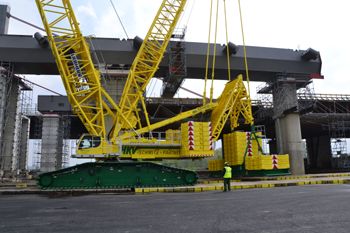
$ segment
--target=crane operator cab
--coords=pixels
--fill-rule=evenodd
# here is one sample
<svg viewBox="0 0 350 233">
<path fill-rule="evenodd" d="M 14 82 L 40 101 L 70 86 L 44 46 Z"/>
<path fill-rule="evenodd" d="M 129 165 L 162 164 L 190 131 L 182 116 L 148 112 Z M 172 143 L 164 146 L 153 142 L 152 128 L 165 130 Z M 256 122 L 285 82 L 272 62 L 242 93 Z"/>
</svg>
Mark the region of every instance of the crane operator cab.
<svg viewBox="0 0 350 233">
<path fill-rule="evenodd" d="M 83 136 L 79 144 L 79 149 L 94 148 L 96 148 L 100 146 L 101 142 L 101 138 L 100 136 L 84 135 Z"/>
<path fill-rule="evenodd" d="M 85 135 L 82 135 L 78 143 L 76 154 L 76 155 L 72 157 L 83 158 L 106 158 L 109 156 L 114 155 L 112 154 L 117 155 L 114 150 L 118 151 L 119 146 L 113 145 L 109 145 L 109 143 L 101 138 L 101 136 L 84 134 Z"/>
</svg>

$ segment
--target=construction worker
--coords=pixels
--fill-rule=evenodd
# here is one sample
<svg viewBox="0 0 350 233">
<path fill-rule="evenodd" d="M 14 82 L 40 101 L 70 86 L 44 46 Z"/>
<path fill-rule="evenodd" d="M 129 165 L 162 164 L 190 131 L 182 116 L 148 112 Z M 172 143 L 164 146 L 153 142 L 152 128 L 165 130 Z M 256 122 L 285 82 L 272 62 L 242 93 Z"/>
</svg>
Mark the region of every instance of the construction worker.
<svg viewBox="0 0 350 233">
<path fill-rule="evenodd" d="M 224 179 L 224 192 L 232 190 L 231 189 L 230 184 L 230 180 L 232 176 L 232 172 L 230 171 L 232 171 L 231 167 L 230 167 L 228 162 L 225 162 L 225 167 L 224 167 L 222 175 Z"/>
</svg>

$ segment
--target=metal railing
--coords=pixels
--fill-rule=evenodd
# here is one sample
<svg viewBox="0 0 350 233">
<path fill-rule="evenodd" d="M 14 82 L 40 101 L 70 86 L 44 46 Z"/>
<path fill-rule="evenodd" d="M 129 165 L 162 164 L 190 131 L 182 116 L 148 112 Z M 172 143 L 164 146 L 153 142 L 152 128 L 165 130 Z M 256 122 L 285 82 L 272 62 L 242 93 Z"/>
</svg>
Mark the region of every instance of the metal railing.
<svg viewBox="0 0 350 233">
<path fill-rule="evenodd" d="M 324 100 L 341 101 L 350 101 L 350 95 L 344 94 L 314 94 L 302 93 L 298 93 L 298 99 L 303 99 L 310 100 L 308 99 Z"/>
<path fill-rule="evenodd" d="M 106 158 L 110 155 L 115 155 L 117 156 L 122 154 L 122 146 L 166 146 L 181 147 L 181 134 L 179 131 L 153 132 L 144 132 L 138 136 L 134 136 L 134 131 L 120 131 L 118 139 L 107 140 L 103 140 L 95 139 L 101 137 L 85 134 L 81 137 L 87 136 L 91 136 L 88 147 L 82 148 L 79 144 L 80 140 L 75 143 L 75 145 L 71 146 L 71 158 Z M 97 154 L 92 152 L 94 148 L 102 149 L 100 150 L 103 151 L 103 154 Z M 77 149 L 83 149 L 87 153 L 81 154 L 77 154 Z M 97 144 L 99 146 L 93 146 Z M 100 146 L 102 145 L 108 145 L 106 146 Z M 89 148 L 90 152 L 87 151 Z"/>
<path fill-rule="evenodd" d="M 134 131 L 121 131 L 119 135 L 120 138 L 124 138 L 122 144 L 125 145 L 150 145 L 154 146 L 159 145 L 176 146 L 180 146 L 181 144 L 181 133 L 179 132 L 170 131 L 164 132 L 143 132 L 138 136 L 134 137 L 130 135 L 134 135 Z"/>
</svg>

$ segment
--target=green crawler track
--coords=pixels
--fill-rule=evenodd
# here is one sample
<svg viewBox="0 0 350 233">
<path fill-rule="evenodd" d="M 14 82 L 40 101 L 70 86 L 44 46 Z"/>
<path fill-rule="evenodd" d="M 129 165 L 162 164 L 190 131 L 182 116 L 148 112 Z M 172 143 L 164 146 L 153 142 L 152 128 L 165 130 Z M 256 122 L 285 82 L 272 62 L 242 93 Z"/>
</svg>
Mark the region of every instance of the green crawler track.
<svg viewBox="0 0 350 233">
<path fill-rule="evenodd" d="M 150 187 L 165 187 L 184 186 L 195 185 L 199 178 L 197 173 L 193 171 L 171 167 L 150 162 L 89 162 L 70 167 L 40 174 L 37 179 L 37 185 L 42 189 L 104 189 L 127 188 Z"/>
</svg>

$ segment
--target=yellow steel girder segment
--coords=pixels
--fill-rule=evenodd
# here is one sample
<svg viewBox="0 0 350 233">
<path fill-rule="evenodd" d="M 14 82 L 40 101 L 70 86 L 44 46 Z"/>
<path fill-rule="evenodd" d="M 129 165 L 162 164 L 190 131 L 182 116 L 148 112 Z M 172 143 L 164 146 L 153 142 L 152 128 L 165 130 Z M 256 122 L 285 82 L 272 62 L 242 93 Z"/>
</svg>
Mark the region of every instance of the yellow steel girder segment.
<svg viewBox="0 0 350 233">
<path fill-rule="evenodd" d="M 144 40 L 132 65 L 122 96 L 119 106 L 122 111 L 122 114 L 127 118 L 129 122 L 134 118 L 139 119 L 137 105 L 142 95 L 151 79 L 158 68 L 170 39 L 177 22 L 182 12 L 187 0 L 164 0 L 161 5 L 153 22 Z M 113 135 L 118 135 L 118 131 L 122 128 L 123 122 L 120 118 L 114 128 Z M 136 93 L 142 93 L 140 94 L 135 94 Z"/>
<path fill-rule="evenodd" d="M 248 94 L 247 93 L 246 89 L 244 88 L 242 91 L 238 101 L 237 102 L 233 107 L 233 108 L 230 115 L 231 123 L 231 130 L 233 130 L 237 127 L 239 126 L 238 121 L 240 115 L 242 115 L 245 119 L 245 120 L 244 124 L 248 124 L 252 125 L 254 120 L 252 115 L 251 106 L 251 102 Z"/>
<path fill-rule="evenodd" d="M 218 99 L 217 98 L 218 107 L 213 110 L 211 118 L 212 125 L 212 129 L 213 131 L 219 126 L 217 126 L 220 122 L 222 117 L 231 106 L 232 108 L 232 99 L 235 93 L 237 93 L 238 89 L 237 87 L 239 78 L 235 78 L 237 79 L 231 81 L 231 82 L 226 83 L 225 87 L 222 93 Z"/>
<path fill-rule="evenodd" d="M 239 126 L 237 122 L 240 114 L 242 113 L 246 120 L 246 123 L 252 123 L 251 105 L 250 100 L 243 82 L 243 78 L 241 74 L 237 78 L 232 81 L 227 83 L 221 95 L 217 100 L 218 104 L 218 107 L 214 109 L 212 115 L 211 120 L 212 124 L 213 140 L 217 140 L 229 116 L 231 117 L 231 128 Z"/>
</svg>

